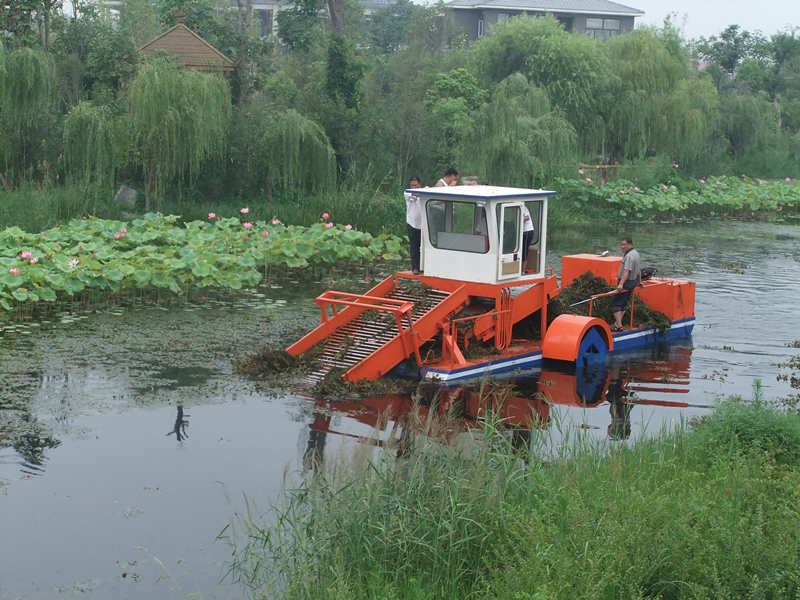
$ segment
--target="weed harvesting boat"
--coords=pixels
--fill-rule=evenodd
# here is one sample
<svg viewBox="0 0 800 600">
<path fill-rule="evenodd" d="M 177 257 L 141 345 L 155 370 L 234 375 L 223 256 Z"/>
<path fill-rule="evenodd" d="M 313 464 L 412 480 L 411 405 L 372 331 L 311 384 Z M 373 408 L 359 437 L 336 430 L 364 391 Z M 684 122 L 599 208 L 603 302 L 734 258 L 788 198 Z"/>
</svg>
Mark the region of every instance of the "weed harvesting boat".
<svg viewBox="0 0 800 600">
<path fill-rule="evenodd" d="M 649 277 L 633 291 L 626 329 L 614 333 L 606 321 L 591 314 L 597 299 L 617 292 L 591 295 L 588 315 L 562 314 L 549 321 L 547 304 L 587 271 L 605 281 L 614 288 L 622 258 L 589 254 L 564 255 L 561 261 L 561 285 L 551 269 L 545 267 L 548 201 L 554 191 L 478 185 L 407 189 L 419 198 L 422 209 L 422 274 L 400 270 L 361 295 L 328 290 L 315 299 L 321 310 L 321 324 L 286 349 L 295 357 L 319 345 L 318 368 L 308 375 L 311 382 L 319 381 L 334 371 L 347 381 L 375 380 L 403 364 L 404 372 L 424 378 L 452 382 L 537 366 L 545 359 L 574 363 L 579 369 L 603 364 L 608 353 L 690 336 L 694 325 L 695 282 L 665 277 Z M 638 326 L 634 316 L 641 303 L 666 315 L 670 322 L 669 327 Z M 534 229 L 524 236 L 523 220 L 528 211 Z M 529 245 L 523 250 L 523 238 Z"/>
</svg>

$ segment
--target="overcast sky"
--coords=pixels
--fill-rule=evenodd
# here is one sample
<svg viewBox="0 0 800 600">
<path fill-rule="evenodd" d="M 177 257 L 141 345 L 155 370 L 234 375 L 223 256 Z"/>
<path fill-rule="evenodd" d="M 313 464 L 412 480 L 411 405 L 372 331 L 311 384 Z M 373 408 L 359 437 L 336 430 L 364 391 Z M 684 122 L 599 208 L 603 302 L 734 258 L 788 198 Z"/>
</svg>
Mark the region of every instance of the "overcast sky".
<svg viewBox="0 0 800 600">
<path fill-rule="evenodd" d="M 677 18 L 673 18 L 673 23 L 680 27 L 685 38 L 692 39 L 701 36 L 707 37 L 718 34 L 730 24 L 737 24 L 749 31 L 759 30 L 769 36 L 788 26 L 800 27 L 800 0 L 643 0 L 615 0 L 619 3 L 645 11 L 645 17 L 635 19 L 637 23 L 652 25 L 661 25 L 665 17 L 672 13 L 677 13 Z"/>
</svg>

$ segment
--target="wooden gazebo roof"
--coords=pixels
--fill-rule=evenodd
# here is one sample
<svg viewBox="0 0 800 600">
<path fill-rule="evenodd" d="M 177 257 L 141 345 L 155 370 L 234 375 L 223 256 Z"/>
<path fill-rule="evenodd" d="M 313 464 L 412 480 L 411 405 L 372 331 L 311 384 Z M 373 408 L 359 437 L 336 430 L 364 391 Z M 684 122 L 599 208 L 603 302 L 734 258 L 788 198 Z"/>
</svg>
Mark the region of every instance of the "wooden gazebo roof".
<svg viewBox="0 0 800 600">
<path fill-rule="evenodd" d="M 183 65 L 186 69 L 224 71 L 233 71 L 237 65 L 232 60 L 223 54 L 186 26 L 183 21 L 183 15 L 180 14 L 176 25 L 141 47 L 138 52 L 148 55 L 161 51 L 177 57 L 179 63 Z"/>
</svg>

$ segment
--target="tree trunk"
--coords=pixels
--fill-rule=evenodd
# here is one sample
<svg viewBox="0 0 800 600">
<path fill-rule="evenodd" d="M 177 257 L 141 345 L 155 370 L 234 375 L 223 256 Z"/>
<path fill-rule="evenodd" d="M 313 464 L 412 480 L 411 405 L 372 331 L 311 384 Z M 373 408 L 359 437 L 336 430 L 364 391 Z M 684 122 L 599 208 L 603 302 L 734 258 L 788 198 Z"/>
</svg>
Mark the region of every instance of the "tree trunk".
<svg viewBox="0 0 800 600">
<path fill-rule="evenodd" d="M 331 23 L 332 33 L 334 37 L 338 38 L 342 36 L 343 24 L 344 0 L 327 0 L 328 7 Z"/>
<path fill-rule="evenodd" d="M 249 35 L 251 32 L 252 19 L 253 7 L 253 0 L 246 0 L 246 20 L 245 18 L 246 26 L 246 30 Z"/>
<path fill-rule="evenodd" d="M 236 0 L 237 6 L 237 30 L 241 33 L 243 29 L 243 24 L 244 20 L 243 17 L 243 13 L 244 7 L 243 0 Z"/>
</svg>

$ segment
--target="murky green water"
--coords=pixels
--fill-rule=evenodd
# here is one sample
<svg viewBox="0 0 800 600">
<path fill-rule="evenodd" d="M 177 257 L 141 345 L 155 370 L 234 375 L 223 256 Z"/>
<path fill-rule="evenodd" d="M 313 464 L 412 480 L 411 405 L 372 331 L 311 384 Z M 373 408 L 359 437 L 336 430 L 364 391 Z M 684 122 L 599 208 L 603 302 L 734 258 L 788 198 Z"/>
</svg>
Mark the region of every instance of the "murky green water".
<svg viewBox="0 0 800 600">
<path fill-rule="evenodd" d="M 235 512 L 245 510 L 244 494 L 263 510 L 311 450 L 327 458 L 350 451 L 362 438 L 385 439 L 396 433 L 400 412 L 384 423 L 377 416 L 387 407 L 379 401 L 360 407 L 320 403 L 233 374 L 230 360 L 265 345 L 288 344 L 317 322 L 320 313 L 311 299 L 330 283 L 286 282 L 208 305 L 164 309 L 143 307 L 86 315 L 64 315 L 49 322 L 5 329 L 0 340 L 0 598 L 238 598 L 242 590 L 219 581 L 231 549 L 215 538 Z M 700 407 L 732 393 L 750 396 L 754 378 L 762 379 L 765 396 L 776 397 L 790 393 L 789 384 L 777 380 L 779 362 L 794 351 L 786 345 L 800 337 L 800 226 L 726 222 L 699 226 L 633 226 L 626 232 L 599 231 L 558 236 L 551 245 L 550 264 L 557 268 L 560 254 L 615 249 L 618 235 L 632 234 L 646 265 L 658 267 L 659 274 L 690 277 L 697 282 L 697 325 L 691 342 L 622 358 L 627 373 L 637 373 L 637 394 L 646 402 L 631 410 L 633 436 L 706 411 Z M 590 408 L 551 405 L 550 415 L 605 436 L 615 414 L 607 401 Z M 347 290 L 366 290 L 367 282 L 351 282 Z M 177 406 L 182 405 L 184 425 L 176 427 Z"/>
</svg>

